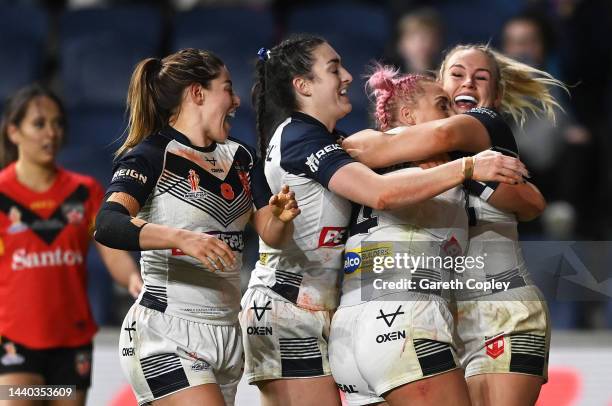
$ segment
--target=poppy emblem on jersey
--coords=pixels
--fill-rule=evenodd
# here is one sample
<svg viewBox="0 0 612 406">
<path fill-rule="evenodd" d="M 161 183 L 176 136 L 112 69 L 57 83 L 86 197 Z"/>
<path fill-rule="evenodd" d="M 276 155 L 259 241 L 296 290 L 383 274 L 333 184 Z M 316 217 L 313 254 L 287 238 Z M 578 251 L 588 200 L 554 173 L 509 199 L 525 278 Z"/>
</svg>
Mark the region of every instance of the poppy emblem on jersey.
<svg viewBox="0 0 612 406">
<path fill-rule="evenodd" d="M 192 200 L 205 198 L 207 192 L 199 190 L 200 177 L 195 170 L 191 169 L 190 168 L 187 179 L 189 183 L 190 188 L 190 192 L 184 194 L 184 198 Z"/>
<path fill-rule="evenodd" d="M 222 196 L 227 200 L 233 200 L 235 196 L 235 194 L 231 185 L 227 183 L 222 183 L 220 187 Z"/>
<path fill-rule="evenodd" d="M 503 333 L 489 339 L 485 338 L 485 342 L 486 354 L 490 357 L 494 359 L 498 358 L 498 357 L 504 353 L 504 349 L 505 345 Z"/>
<path fill-rule="evenodd" d="M 68 224 L 72 224 L 76 225 L 81 224 L 84 218 L 84 209 L 83 205 L 79 203 L 75 204 L 68 203 L 62 205 L 62 212 L 68 223 Z"/>
<path fill-rule="evenodd" d="M 17 353 L 17 349 L 14 343 L 8 341 L 3 347 L 6 354 L 0 359 L 0 363 L 5 366 L 24 364 L 25 359 L 23 356 Z"/>
<path fill-rule="evenodd" d="M 90 353 L 86 352 L 76 353 L 75 364 L 77 373 L 81 376 L 85 376 L 90 373 L 91 367 L 91 357 Z"/>
</svg>

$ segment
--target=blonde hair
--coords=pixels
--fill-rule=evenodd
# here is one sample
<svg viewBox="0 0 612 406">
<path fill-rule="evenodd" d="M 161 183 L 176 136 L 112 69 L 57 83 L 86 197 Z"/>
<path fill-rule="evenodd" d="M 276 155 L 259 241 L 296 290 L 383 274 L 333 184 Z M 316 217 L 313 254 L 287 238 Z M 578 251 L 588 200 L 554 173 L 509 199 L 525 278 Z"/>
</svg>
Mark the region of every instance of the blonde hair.
<svg viewBox="0 0 612 406">
<path fill-rule="evenodd" d="M 555 107 L 563 111 L 561 106 L 551 93 L 553 87 L 561 88 L 569 94 L 567 86 L 548 73 L 512 59 L 494 50 L 487 44 L 457 45 L 446 54 L 439 71 L 439 80 L 442 81 L 444 73 L 447 68 L 447 64 L 453 54 L 460 51 L 471 50 L 477 50 L 489 57 L 494 67 L 494 74 L 497 85 L 497 91 L 502 94 L 500 112 L 509 114 L 522 127 L 530 111 L 538 117 L 543 116 L 554 122 L 555 118 Z"/>
<path fill-rule="evenodd" d="M 171 117 L 176 114 L 180 106 L 184 89 L 193 83 L 199 83 L 208 88 L 212 80 L 218 77 L 224 65 L 222 61 L 211 52 L 197 49 L 189 48 L 170 55 L 161 60 L 156 58 L 147 58 L 138 63 L 132 75 L 127 93 L 128 129 L 128 135 L 122 146 L 118 149 L 115 155 L 118 156 L 137 145 L 148 136 L 168 125 Z"/>
</svg>

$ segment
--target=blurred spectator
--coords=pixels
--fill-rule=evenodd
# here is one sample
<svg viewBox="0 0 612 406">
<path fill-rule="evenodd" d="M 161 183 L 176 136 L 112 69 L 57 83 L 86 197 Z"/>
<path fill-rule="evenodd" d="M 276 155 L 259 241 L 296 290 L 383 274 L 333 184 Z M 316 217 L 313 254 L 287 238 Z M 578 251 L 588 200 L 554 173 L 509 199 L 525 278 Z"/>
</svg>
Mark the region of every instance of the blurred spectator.
<svg viewBox="0 0 612 406">
<path fill-rule="evenodd" d="M 443 25 L 439 15 L 434 9 L 428 8 L 422 8 L 406 14 L 399 19 L 396 27 L 397 31 L 397 35 L 390 53 L 390 61 L 393 65 L 401 67 L 404 72 L 421 73 L 432 73 L 437 67 L 440 61 L 444 34 L 443 33 Z"/>
<path fill-rule="evenodd" d="M 550 239 L 572 239 L 576 237 L 576 206 L 580 205 L 580 187 L 583 183 L 586 175 L 584 162 L 587 158 L 584 151 L 584 146 L 590 143 L 591 136 L 587 129 L 575 122 L 569 106 L 563 103 L 564 111 L 558 111 L 556 123 L 532 115 L 521 127 L 517 125 L 514 132 L 521 152 L 521 157 L 528 167 L 536 184 L 549 202 L 549 206 L 537 224 L 523 226 L 523 231 L 532 234 L 538 234 Z M 509 20 L 504 26 L 502 34 L 502 51 L 507 55 L 539 69 L 546 71 L 558 77 L 559 72 L 553 51 L 554 39 L 552 30 L 544 17 L 537 14 L 523 14 Z M 555 94 L 556 100 L 564 100 L 564 94 Z"/>
</svg>

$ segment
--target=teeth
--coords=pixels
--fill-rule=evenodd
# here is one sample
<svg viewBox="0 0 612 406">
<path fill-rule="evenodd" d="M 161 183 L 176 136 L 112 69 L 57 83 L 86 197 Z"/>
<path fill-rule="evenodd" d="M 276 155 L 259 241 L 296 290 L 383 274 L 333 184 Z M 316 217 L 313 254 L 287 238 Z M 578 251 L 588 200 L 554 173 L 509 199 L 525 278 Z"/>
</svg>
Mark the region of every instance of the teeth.
<svg viewBox="0 0 612 406">
<path fill-rule="evenodd" d="M 342 89 L 340 92 L 341 95 L 346 95 L 347 93 L 347 89 Z"/>
<path fill-rule="evenodd" d="M 474 97 L 466 95 L 459 95 L 461 96 L 457 96 L 454 101 L 457 103 L 458 102 L 470 102 L 476 104 L 477 104 L 477 100 Z"/>
<path fill-rule="evenodd" d="M 228 113 L 228 115 L 230 118 L 234 118 L 236 113 L 236 111 L 231 111 L 233 112 Z"/>
</svg>

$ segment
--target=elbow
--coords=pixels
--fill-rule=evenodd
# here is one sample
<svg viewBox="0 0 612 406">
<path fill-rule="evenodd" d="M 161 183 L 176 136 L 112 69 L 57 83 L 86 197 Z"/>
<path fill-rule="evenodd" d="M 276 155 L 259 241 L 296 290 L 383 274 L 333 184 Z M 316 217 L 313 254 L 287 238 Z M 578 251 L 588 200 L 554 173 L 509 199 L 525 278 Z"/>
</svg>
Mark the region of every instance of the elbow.
<svg viewBox="0 0 612 406">
<path fill-rule="evenodd" d="M 421 197 L 419 194 L 415 194 L 408 197 L 399 194 L 397 191 L 392 190 L 390 191 L 384 191 L 377 194 L 374 198 L 371 206 L 370 207 L 376 210 L 391 210 L 410 205 L 418 203 L 427 199 Z"/>
<path fill-rule="evenodd" d="M 517 214 L 518 221 L 525 222 L 532 221 L 541 215 L 544 211 L 546 207 L 546 202 L 544 198 L 540 196 L 540 198 L 530 203 L 522 212 Z"/>
</svg>

